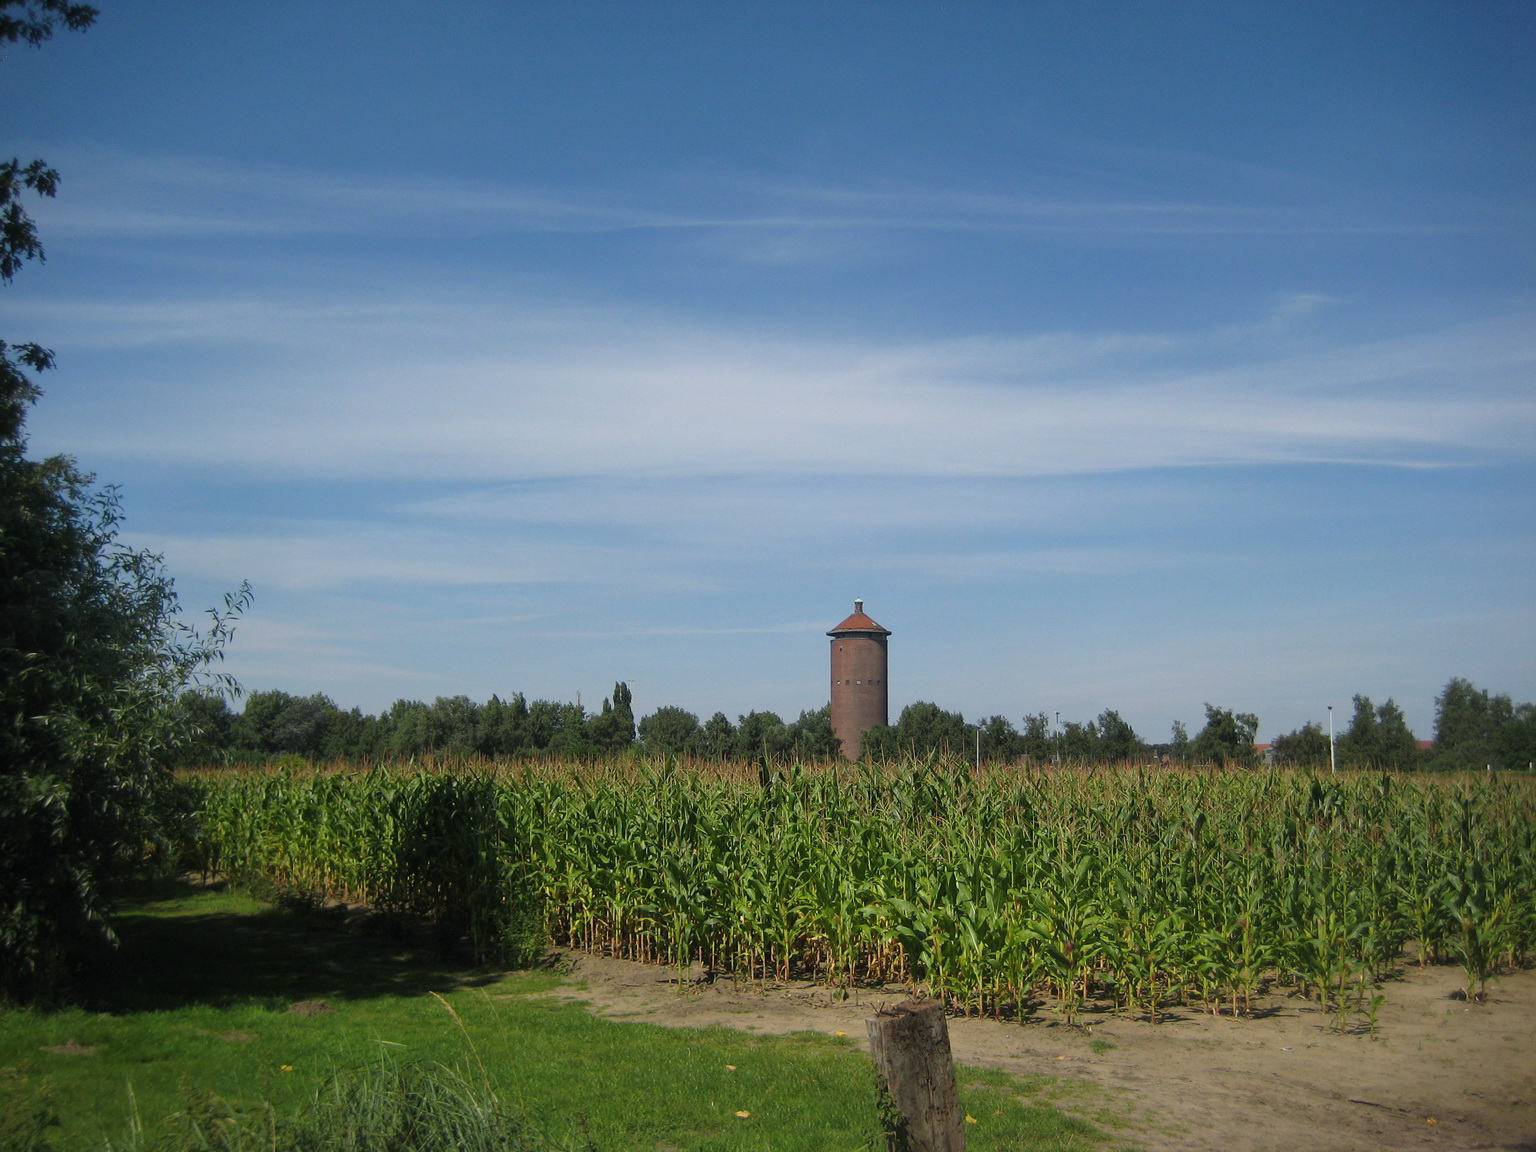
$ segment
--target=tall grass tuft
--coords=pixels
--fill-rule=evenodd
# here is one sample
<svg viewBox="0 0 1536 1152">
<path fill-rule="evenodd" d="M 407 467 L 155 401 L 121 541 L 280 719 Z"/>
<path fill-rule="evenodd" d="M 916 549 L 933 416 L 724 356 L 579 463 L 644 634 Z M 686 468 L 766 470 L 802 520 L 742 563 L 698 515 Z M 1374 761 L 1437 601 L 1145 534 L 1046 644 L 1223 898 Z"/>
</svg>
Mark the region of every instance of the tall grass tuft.
<svg viewBox="0 0 1536 1152">
<path fill-rule="evenodd" d="M 284 1115 L 268 1104 L 252 1110 L 237 1109 L 209 1093 L 188 1092 L 182 1112 L 171 1118 L 163 1134 L 150 1137 L 136 1121 L 124 1139 L 104 1142 L 103 1152 L 550 1152 L 558 1147 L 500 1101 L 488 1087 L 475 1084 L 457 1071 L 440 1065 L 426 1068 L 385 1058 L 369 1068 L 335 1074 L 297 1109 Z"/>
</svg>

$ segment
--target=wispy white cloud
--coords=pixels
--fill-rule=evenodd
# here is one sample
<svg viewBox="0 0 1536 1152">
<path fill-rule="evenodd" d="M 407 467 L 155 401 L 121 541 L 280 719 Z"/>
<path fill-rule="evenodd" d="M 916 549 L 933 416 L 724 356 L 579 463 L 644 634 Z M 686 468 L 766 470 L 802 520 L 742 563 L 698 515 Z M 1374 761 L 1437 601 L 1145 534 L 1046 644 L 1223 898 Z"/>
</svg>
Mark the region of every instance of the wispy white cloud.
<svg viewBox="0 0 1536 1152">
<path fill-rule="evenodd" d="M 381 659 L 361 642 L 352 620 L 353 629 L 320 626 L 299 617 L 260 610 L 238 625 L 229 663 L 249 690 L 260 690 L 276 683 L 301 694 L 318 691 L 336 694 L 338 685 L 373 687 L 372 694 L 384 701 L 393 698 L 387 694 L 408 684 L 414 692 L 454 691 L 454 680 L 403 660 Z M 342 694 L 343 708 L 355 702 Z M 379 708 L 381 703 L 370 700 L 370 707 Z"/>
<path fill-rule="evenodd" d="M 437 586 L 446 587 L 592 582 L 637 563 L 636 550 L 609 543 L 553 544 L 459 530 L 441 531 L 417 522 L 378 523 L 361 520 L 318 523 L 312 520 L 288 525 L 286 531 L 256 530 L 243 534 L 174 535 L 166 534 L 136 535 L 134 543 L 165 555 L 175 572 L 189 576 L 228 580 L 233 572 L 261 587 L 295 590 L 341 587 Z"/>
<path fill-rule="evenodd" d="M 1002 187 L 984 179 L 956 176 L 952 184 L 897 179 L 764 176 L 737 172 L 682 172 L 629 178 L 621 190 L 401 174 L 301 169 L 199 158 L 131 156 L 107 152 L 50 152 L 69 174 L 68 197 L 38 206 L 38 214 L 51 234 L 162 241 L 167 238 L 406 235 L 432 237 L 520 233 L 599 233 L 646 230 L 719 233 L 721 249 L 761 250 L 766 260 L 797 261 L 826 240 L 814 234 L 863 231 L 982 232 L 1100 235 L 1379 234 L 1461 231 L 1489 226 L 1480 219 L 1384 211 L 1379 203 L 1350 204 L 1345 190 L 1326 188 L 1281 172 L 1254 173 L 1225 161 L 1183 156 L 1174 172 L 1164 171 L 1168 160 L 1118 148 L 1108 157 L 1100 149 L 1094 163 L 1045 165 L 1032 188 Z"/>
<path fill-rule="evenodd" d="M 1322 461 L 1422 466 L 1529 457 L 1536 442 L 1536 400 L 1528 386 L 1536 360 L 1536 327 L 1525 314 L 1383 339 L 1343 341 L 1300 354 L 1275 336 L 1318 301 L 1295 296 L 1249 326 L 1201 333 L 1050 333 L 908 342 L 797 339 L 703 325 L 641 310 L 577 308 L 437 297 L 431 304 L 395 299 L 24 306 L 29 330 L 46 339 L 56 330 L 79 347 L 225 350 L 218 379 L 167 374 L 91 398 L 91 408 L 57 409 L 70 424 L 69 447 L 83 455 L 202 464 L 297 476 L 380 476 L 482 481 L 597 475 L 1040 476 L 1183 466 Z"/>
<path fill-rule="evenodd" d="M 613 639 L 659 637 L 690 637 L 817 634 L 827 627 L 826 621 L 798 621 L 794 622 L 754 627 L 662 627 L 540 630 L 536 629 L 519 630 L 518 635 L 524 637 L 557 638 L 598 638 Z"/>
<path fill-rule="evenodd" d="M 857 556 L 884 567 L 932 571 L 934 557 L 957 557 L 954 563 L 973 571 L 995 563 L 993 553 L 1019 539 L 1073 541 L 1088 523 L 1128 536 L 1127 550 L 1112 561 L 1116 569 L 1145 566 L 1143 536 L 1170 530 L 1196 497 L 1191 485 L 1174 483 L 1172 474 L 1136 474 L 1130 477 L 1040 478 L 846 476 L 842 475 L 593 476 L 464 490 L 403 505 L 391 512 L 408 522 L 445 531 L 504 533 L 532 540 L 554 533 L 659 544 L 654 554 L 691 565 L 715 559 L 826 568 L 845 567 Z M 1034 556 L 1037 568 L 1101 568 L 1108 553 L 1096 542 L 1083 555 L 1067 558 L 1064 548 Z"/>
</svg>

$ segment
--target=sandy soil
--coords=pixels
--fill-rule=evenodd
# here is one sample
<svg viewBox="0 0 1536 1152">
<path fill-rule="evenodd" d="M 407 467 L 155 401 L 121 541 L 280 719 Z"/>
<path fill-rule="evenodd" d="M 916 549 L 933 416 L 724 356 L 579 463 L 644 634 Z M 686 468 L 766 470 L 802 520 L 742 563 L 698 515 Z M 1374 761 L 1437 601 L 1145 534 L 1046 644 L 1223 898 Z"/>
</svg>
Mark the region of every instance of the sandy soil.
<svg viewBox="0 0 1536 1152">
<path fill-rule="evenodd" d="M 1053 1102 L 1099 1123 L 1111 1122 L 1118 1142 L 1157 1152 L 1358 1152 L 1405 1149 L 1491 1149 L 1536 1152 L 1536 971 L 1515 972 L 1491 983 L 1488 1004 L 1472 1006 L 1457 998 L 1459 968 L 1409 969 L 1387 986 L 1377 1036 L 1337 1034 L 1314 1006 L 1298 999 L 1269 1000 L 1262 1018 L 1233 1020 L 1185 1010 L 1156 1025 L 1096 1013 L 1083 1017 L 1084 1027 L 1069 1028 L 1047 1013 L 1024 1024 L 952 1018 L 949 1029 L 957 1061 L 1058 1078 Z M 899 988 L 840 1001 L 815 984 L 748 985 L 727 979 L 678 978 L 677 971 L 570 952 L 567 995 L 587 1001 L 600 1015 L 673 1026 L 728 1026 L 765 1034 L 807 1030 L 846 1034 L 864 1046 L 865 1021 L 878 1006 L 906 998 Z"/>
</svg>

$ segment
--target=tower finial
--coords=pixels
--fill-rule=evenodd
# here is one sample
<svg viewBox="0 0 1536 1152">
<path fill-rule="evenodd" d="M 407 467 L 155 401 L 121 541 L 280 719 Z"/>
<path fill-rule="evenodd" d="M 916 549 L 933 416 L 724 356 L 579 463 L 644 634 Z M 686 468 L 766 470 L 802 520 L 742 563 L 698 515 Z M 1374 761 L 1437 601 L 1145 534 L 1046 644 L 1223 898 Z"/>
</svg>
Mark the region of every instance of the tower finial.
<svg viewBox="0 0 1536 1152">
<path fill-rule="evenodd" d="M 864 601 L 860 598 L 856 598 L 854 602 L 855 610 L 856 613 L 862 613 Z"/>
</svg>

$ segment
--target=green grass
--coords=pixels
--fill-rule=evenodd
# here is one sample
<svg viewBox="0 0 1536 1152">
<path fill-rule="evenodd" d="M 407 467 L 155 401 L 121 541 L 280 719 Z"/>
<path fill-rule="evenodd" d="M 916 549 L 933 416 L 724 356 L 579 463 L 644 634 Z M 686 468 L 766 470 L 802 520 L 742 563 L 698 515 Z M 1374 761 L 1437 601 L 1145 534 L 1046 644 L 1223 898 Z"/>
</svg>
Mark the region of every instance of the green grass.
<svg viewBox="0 0 1536 1152">
<path fill-rule="evenodd" d="M 447 1065 L 490 1090 L 557 1140 L 609 1151 L 668 1149 L 858 1149 L 884 1147 L 876 1128 L 870 1064 L 846 1039 L 813 1033 L 767 1039 L 728 1029 L 675 1029 L 595 1018 L 579 1004 L 547 995 L 561 980 L 549 971 L 506 973 L 447 965 L 402 943 L 347 931 L 332 914 L 276 909 L 245 895 L 167 884 L 137 891 L 117 923 L 124 946 L 111 963 L 92 975 L 77 1006 L 55 1011 L 0 1010 L 0 1106 L 8 1099 L 13 1114 L 49 1094 L 63 1122 L 49 1136 L 59 1149 L 85 1149 L 125 1135 L 133 1100 L 151 1138 L 172 1131 L 168 1118 L 204 1092 L 245 1111 L 270 1100 L 279 1110 L 295 1108 L 338 1071 L 374 1066 L 383 1054 L 408 1063 Z M 961 1101 L 976 1123 L 966 1126 L 972 1149 L 1086 1150 L 1102 1139 L 1091 1126 L 1037 1101 L 1043 1084 L 963 1068 Z M 304 1000 L 325 1000 L 335 1012 L 301 1017 L 286 1010 Z"/>
</svg>

